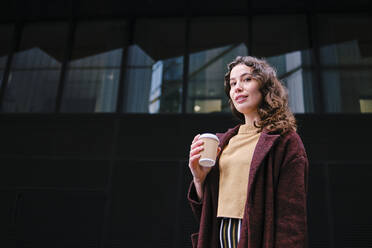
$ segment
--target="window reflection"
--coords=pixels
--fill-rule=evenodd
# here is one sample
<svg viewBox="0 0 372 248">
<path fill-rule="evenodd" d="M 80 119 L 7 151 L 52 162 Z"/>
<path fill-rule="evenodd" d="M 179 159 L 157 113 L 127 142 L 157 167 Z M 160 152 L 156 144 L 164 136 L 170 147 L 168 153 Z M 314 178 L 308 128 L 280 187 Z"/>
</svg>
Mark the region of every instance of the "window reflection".
<svg viewBox="0 0 372 248">
<path fill-rule="evenodd" d="M 372 26 L 372 18 L 365 16 L 338 16 L 328 15 L 330 16 L 320 16 L 319 21 L 325 24 L 320 27 L 320 41 L 321 45 L 320 50 L 321 74 L 322 73 L 325 111 L 332 113 L 366 113 L 371 112 L 370 105 L 370 100 L 372 97 L 372 36 L 371 32 L 365 32 Z"/>
<path fill-rule="evenodd" d="M 362 55 L 357 41 L 350 41 L 342 43 L 330 45 L 321 47 L 322 75 L 324 83 L 322 88 L 327 95 L 325 98 L 325 107 L 327 112 L 347 112 L 352 113 L 365 112 L 369 112 L 369 101 L 364 99 L 372 97 L 372 57 L 363 57 Z"/>
<path fill-rule="evenodd" d="M 288 91 L 289 106 L 292 112 L 299 113 L 312 112 L 314 108 L 313 98 L 313 91 L 312 87 L 314 78 L 314 74 L 312 65 L 311 54 L 310 50 L 305 50 L 301 51 L 296 51 L 288 53 L 282 55 L 272 56 L 265 59 L 277 70 L 277 76 L 283 83 L 286 87 Z"/>
<path fill-rule="evenodd" d="M 181 19 L 145 19 L 137 21 L 134 42 L 135 44 L 129 47 L 127 57 L 125 72 L 125 87 L 123 103 L 123 111 L 131 113 L 181 113 L 181 107 L 183 72 L 184 34 L 185 22 Z"/>
<path fill-rule="evenodd" d="M 10 52 L 12 39 L 13 37 L 13 33 L 14 29 L 12 25 L 1 25 L 0 28 L 2 34 L 0 37 L 0 89 L 2 85 L 3 75 L 8 57 L 8 56 Z"/>
<path fill-rule="evenodd" d="M 372 113 L 372 97 L 369 97 L 369 100 L 368 98 L 366 99 L 360 99 L 360 103 L 361 113 Z"/>
<path fill-rule="evenodd" d="M 67 81 L 64 91 L 62 111 L 73 112 L 111 112 L 115 111 L 116 103 L 116 97 L 120 70 L 119 66 L 122 53 L 122 49 L 118 49 L 82 59 L 75 60 L 70 63 Z"/>
<path fill-rule="evenodd" d="M 314 112 L 314 95 L 313 91 L 315 79 L 313 66 L 312 53 L 309 49 L 309 43 L 307 19 L 305 15 L 272 15 L 268 16 L 254 16 L 252 28 L 253 30 L 252 46 L 252 54 L 257 57 L 264 57 L 277 71 L 278 78 L 282 80 L 288 91 L 289 103 L 290 109 L 295 113 L 303 113 Z"/>
<path fill-rule="evenodd" d="M 73 39 L 72 51 L 67 51 L 69 24 L 61 22 L 39 23 L 26 24 L 21 31 L 21 40 L 12 58 L 2 103 L 2 112 L 52 112 L 56 110 L 57 90 L 61 79 L 64 79 L 62 93 L 61 112 L 116 112 L 120 73 L 123 72 L 123 88 L 122 111 L 130 113 L 181 113 L 182 102 L 184 59 L 185 52 L 189 54 L 188 63 L 186 111 L 192 113 L 231 112 L 223 88 L 223 82 L 227 64 L 239 55 L 251 54 L 260 58 L 265 58 L 278 70 L 278 76 L 288 88 L 290 109 L 296 113 L 308 113 L 315 112 L 315 108 L 328 113 L 371 113 L 372 83 L 372 32 L 366 32 L 372 25 L 372 18 L 367 15 L 349 16 L 324 14 L 316 16 L 314 25 L 317 32 L 313 37 L 308 37 L 309 27 L 306 16 L 298 14 L 292 15 L 256 15 L 249 19 L 245 16 L 229 17 L 195 17 L 187 21 L 189 29 L 186 33 L 186 20 L 182 18 L 154 18 L 136 19 L 133 24 L 133 38 L 128 48 L 127 21 L 112 21 L 78 22 Z M 0 86 L 3 82 L 4 72 L 13 38 L 13 25 L 0 25 L 4 35 L 0 37 Z M 63 62 L 67 54 L 72 55 L 67 62 L 65 75 L 60 75 Z M 312 50 L 309 44 L 311 39 L 319 50 Z M 314 54 L 319 60 L 315 67 L 313 61 Z M 126 52 L 124 61 L 122 57 L 124 47 Z M 253 20 L 250 26 L 247 20 Z M 190 34 L 186 40 L 185 33 Z M 315 98 L 323 95 L 323 99 Z"/>
<path fill-rule="evenodd" d="M 55 112 L 56 97 L 60 74 L 61 65 L 65 49 L 65 45 L 67 41 L 67 34 L 68 28 L 67 24 L 59 23 L 48 23 L 46 24 L 32 24 L 24 28 L 19 51 L 15 53 L 13 59 L 3 102 L 3 111 L 8 112 Z"/>
<path fill-rule="evenodd" d="M 195 113 L 224 112 L 229 112 L 230 110 L 227 97 L 224 91 L 224 76 L 227 70 L 225 66 L 238 56 L 247 54 L 247 49 L 245 44 L 239 44 L 237 45 L 231 45 L 190 54 L 190 59 L 188 81 L 188 112 Z"/>
<path fill-rule="evenodd" d="M 76 31 L 74 47 L 71 60 L 68 66 L 66 81 L 64 86 L 61 111 L 66 112 L 116 112 L 116 105 L 121 61 L 125 37 L 125 22 L 108 22 L 88 22 L 79 24 Z"/>
<path fill-rule="evenodd" d="M 188 86 L 187 112 L 192 113 L 230 112 L 230 108 L 228 103 L 228 99 L 224 91 L 224 76 L 227 70 L 227 64 L 237 57 L 247 55 L 248 51 L 247 46 L 248 38 L 248 21 L 247 17 L 212 17 L 204 18 L 200 17 L 192 20 L 190 26 L 190 56 L 189 63 Z"/>
<path fill-rule="evenodd" d="M 124 111 L 134 113 L 175 113 L 180 112 L 181 103 L 183 62 L 183 57 L 172 58 L 157 61 L 153 59 L 148 55 L 137 45 L 132 45 L 128 51 L 128 59 L 126 71 L 125 84 Z"/>
</svg>

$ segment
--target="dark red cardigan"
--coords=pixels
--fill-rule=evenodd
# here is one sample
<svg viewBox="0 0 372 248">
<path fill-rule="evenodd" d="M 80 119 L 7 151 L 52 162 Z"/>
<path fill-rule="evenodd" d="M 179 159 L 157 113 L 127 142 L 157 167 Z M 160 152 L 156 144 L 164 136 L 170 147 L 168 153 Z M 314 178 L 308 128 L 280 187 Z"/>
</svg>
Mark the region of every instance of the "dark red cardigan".
<svg viewBox="0 0 372 248">
<path fill-rule="evenodd" d="M 274 134 L 264 130 L 259 139 L 252 159 L 249 178 L 247 201 L 243 219 L 238 248 L 302 248 L 307 247 L 307 214 L 306 203 L 308 172 L 308 161 L 302 141 L 296 132 L 292 131 L 282 135 Z M 194 214 L 199 222 L 199 232 L 191 235 L 193 247 L 202 248 L 219 248 L 219 228 L 220 222 L 217 213 L 219 175 L 218 156 L 217 163 L 208 174 L 204 186 L 204 195 L 202 200 L 198 201 L 194 185 L 191 183 L 188 194 L 188 199 Z M 220 140 L 220 147 L 223 149 L 231 138 L 238 132 L 239 125 L 222 134 L 217 134 Z"/>
</svg>

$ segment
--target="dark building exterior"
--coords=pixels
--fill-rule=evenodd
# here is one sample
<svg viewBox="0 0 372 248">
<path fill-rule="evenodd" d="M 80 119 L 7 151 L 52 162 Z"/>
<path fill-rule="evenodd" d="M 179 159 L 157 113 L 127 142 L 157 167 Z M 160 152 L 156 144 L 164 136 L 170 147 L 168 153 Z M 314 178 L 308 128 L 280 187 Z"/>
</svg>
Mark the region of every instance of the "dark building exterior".
<svg viewBox="0 0 372 248">
<path fill-rule="evenodd" d="M 275 67 L 280 78 L 287 87 L 292 110 L 298 119 L 299 129 L 310 159 L 309 209 L 309 247 L 372 247 L 372 202 L 369 198 L 372 172 L 371 146 L 372 134 L 372 2 L 364 0 L 349 1 L 311 0 L 260 1 L 256 0 L 210 1 L 98 1 L 17 0 L 0 2 L 0 144 L 1 150 L 0 195 L 2 202 L 0 209 L 0 247 L 191 247 L 189 236 L 197 227 L 186 201 L 186 190 L 191 179 L 187 164 L 189 144 L 196 133 L 224 131 L 237 123 L 232 117 L 223 88 L 223 79 L 227 64 L 238 55 L 251 55 L 265 58 Z"/>
</svg>

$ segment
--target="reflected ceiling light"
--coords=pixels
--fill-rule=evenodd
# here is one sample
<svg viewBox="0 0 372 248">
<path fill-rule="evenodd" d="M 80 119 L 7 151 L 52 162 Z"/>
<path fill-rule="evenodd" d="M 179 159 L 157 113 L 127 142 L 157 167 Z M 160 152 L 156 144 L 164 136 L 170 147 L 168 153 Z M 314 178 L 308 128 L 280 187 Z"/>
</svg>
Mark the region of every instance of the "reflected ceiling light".
<svg viewBox="0 0 372 248">
<path fill-rule="evenodd" d="M 194 107 L 194 111 L 197 112 L 198 112 L 202 109 L 201 108 L 199 105 L 195 105 Z"/>
</svg>

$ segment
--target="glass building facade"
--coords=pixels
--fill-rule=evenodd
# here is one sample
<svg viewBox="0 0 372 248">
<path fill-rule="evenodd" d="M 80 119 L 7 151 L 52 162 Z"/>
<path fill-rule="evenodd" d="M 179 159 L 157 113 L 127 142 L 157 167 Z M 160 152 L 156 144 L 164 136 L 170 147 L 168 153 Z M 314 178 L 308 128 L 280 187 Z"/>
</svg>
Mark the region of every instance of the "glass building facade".
<svg viewBox="0 0 372 248">
<path fill-rule="evenodd" d="M 180 18 L 146 18 L 58 22 L 24 22 L 20 25 L 4 24 L 0 26 L 3 35 L 0 39 L 0 52 L 1 111 L 9 113 L 51 113 L 55 112 L 70 113 L 201 113 L 230 112 L 228 101 L 223 89 L 223 79 L 227 69 L 226 65 L 239 55 L 250 55 L 264 58 L 277 69 L 277 74 L 288 90 L 290 106 L 294 113 L 372 113 L 372 34 L 366 31 L 372 26 L 372 17 L 368 15 L 325 14 L 309 15 L 301 14 L 263 15 Z"/>
</svg>

